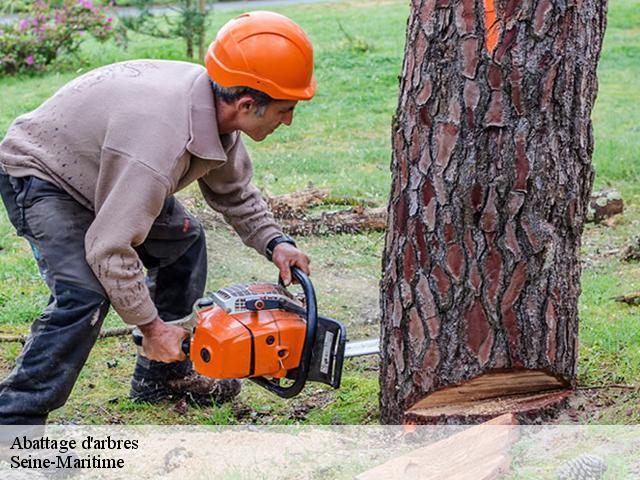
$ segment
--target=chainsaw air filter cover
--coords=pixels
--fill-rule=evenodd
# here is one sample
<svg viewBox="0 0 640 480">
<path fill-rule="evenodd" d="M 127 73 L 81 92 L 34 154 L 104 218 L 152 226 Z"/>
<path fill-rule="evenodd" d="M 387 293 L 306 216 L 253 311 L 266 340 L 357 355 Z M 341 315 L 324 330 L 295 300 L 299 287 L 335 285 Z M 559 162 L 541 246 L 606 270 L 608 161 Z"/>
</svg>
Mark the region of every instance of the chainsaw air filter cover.
<svg viewBox="0 0 640 480">
<path fill-rule="evenodd" d="M 299 365 L 305 340 L 306 326 L 304 305 L 281 286 L 269 283 L 236 284 L 222 289 L 200 300 L 196 307 L 196 328 L 191 340 L 190 356 L 196 370 L 202 374 L 214 378 L 239 378 L 263 376 L 281 378 Z"/>
</svg>

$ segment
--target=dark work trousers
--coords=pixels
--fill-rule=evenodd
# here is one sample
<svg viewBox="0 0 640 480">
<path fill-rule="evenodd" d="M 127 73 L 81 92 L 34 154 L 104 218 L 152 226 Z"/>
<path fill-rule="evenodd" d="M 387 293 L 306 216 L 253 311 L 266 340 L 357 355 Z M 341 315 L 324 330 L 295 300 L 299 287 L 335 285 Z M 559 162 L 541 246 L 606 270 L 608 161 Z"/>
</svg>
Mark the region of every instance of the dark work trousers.
<svg viewBox="0 0 640 480">
<path fill-rule="evenodd" d="M 94 213 L 81 205 L 63 191 L 51 184 L 34 177 L 17 178 L 8 176 L 0 170 L 0 191 L 10 219 L 19 235 L 25 237 L 29 242 L 41 273 L 51 292 L 49 304 L 32 325 L 30 334 L 12 372 L 0 384 L 0 424 L 31 425 L 45 424 L 49 412 L 65 403 L 99 333 L 100 328 L 109 308 L 109 302 L 104 290 L 85 260 L 84 235 L 94 219 Z M 206 276 L 206 248 L 203 227 L 171 196 L 153 225 L 145 242 L 136 249 L 147 271 L 150 293 L 162 319 L 168 321 L 184 317 L 190 313 L 194 302 L 203 294 Z M 137 376 L 181 375 L 186 373 L 191 365 L 187 362 L 166 365 L 138 356 L 135 372 Z M 126 223 L 126 211 L 121 220 Z"/>
</svg>

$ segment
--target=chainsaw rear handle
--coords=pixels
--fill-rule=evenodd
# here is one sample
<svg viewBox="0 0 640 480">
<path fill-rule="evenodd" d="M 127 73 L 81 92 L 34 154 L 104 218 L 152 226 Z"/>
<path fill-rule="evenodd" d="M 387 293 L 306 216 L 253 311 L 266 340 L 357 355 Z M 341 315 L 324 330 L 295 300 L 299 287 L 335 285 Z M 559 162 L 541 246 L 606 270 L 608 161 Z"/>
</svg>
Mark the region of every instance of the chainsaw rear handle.
<svg viewBox="0 0 640 480">
<path fill-rule="evenodd" d="M 137 346 L 142 347 L 143 337 L 141 331 L 137 328 L 135 328 L 132 333 L 132 335 L 134 342 Z M 189 358 L 190 350 L 190 336 L 182 340 L 181 348 L 184 354 Z"/>
<path fill-rule="evenodd" d="M 283 398 L 291 398 L 299 394 L 304 387 L 307 380 L 311 363 L 313 348 L 316 338 L 318 319 L 317 302 L 314 288 L 309 278 L 303 271 L 296 267 L 292 267 L 291 270 L 294 278 L 298 281 L 302 288 L 306 299 L 306 331 L 305 340 L 301 356 L 300 366 L 295 369 L 294 383 L 288 387 L 282 387 L 277 383 L 264 377 L 259 377 L 251 378 L 251 380 L 275 394 Z M 281 277 L 278 282 L 282 283 Z"/>
</svg>

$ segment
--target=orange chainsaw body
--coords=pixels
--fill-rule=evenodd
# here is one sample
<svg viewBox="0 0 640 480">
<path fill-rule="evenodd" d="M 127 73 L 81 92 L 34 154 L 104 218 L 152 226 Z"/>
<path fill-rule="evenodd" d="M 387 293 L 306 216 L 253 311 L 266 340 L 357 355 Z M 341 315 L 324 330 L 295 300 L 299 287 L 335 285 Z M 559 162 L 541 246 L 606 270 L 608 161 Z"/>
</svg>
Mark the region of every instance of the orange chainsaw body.
<svg viewBox="0 0 640 480">
<path fill-rule="evenodd" d="M 292 398 L 301 392 L 307 381 L 319 382 L 339 389 L 346 346 L 346 328 L 336 320 L 318 315 L 315 291 L 308 277 L 294 266 L 291 273 L 300 284 L 304 295 L 292 295 L 282 284 L 262 283 L 236 284 L 209 293 L 194 304 L 194 316 L 195 324 L 190 337 L 184 340 L 181 346 L 193 364 L 194 370 L 207 377 L 222 379 L 248 378 L 260 386 L 283 398 Z M 142 333 L 137 329 L 133 333 L 134 342 L 140 346 L 144 343 Z M 289 380 L 281 384 L 283 378 Z"/>
<path fill-rule="evenodd" d="M 277 309 L 229 313 L 217 304 L 203 308 L 196 312 L 196 328 L 190 344 L 190 358 L 196 371 L 211 378 L 240 378 L 266 376 L 277 378 L 285 377 L 288 371 L 299 367 L 305 337 L 306 321 L 298 313 Z"/>
</svg>

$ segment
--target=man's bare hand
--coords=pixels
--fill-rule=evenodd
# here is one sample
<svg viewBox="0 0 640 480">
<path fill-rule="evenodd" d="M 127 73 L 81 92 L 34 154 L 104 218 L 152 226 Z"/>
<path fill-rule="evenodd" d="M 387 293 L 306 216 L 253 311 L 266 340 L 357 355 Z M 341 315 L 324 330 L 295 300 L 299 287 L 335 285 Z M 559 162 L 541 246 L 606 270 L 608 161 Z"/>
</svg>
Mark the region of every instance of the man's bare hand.
<svg viewBox="0 0 640 480">
<path fill-rule="evenodd" d="M 279 244 L 274 248 L 272 256 L 272 261 L 280 271 L 280 275 L 285 285 L 289 285 L 291 282 L 291 267 L 295 266 L 301 269 L 305 274 L 310 275 L 310 269 L 309 267 L 310 261 L 309 257 L 300 250 L 289 243 L 284 242 Z"/>
<path fill-rule="evenodd" d="M 139 327 L 143 335 L 142 349 L 145 357 L 151 360 L 160 362 L 169 363 L 185 360 L 186 357 L 181 347 L 183 341 L 189 334 L 185 329 L 172 325 L 167 324 L 158 317 L 151 322 Z"/>
</svg>

